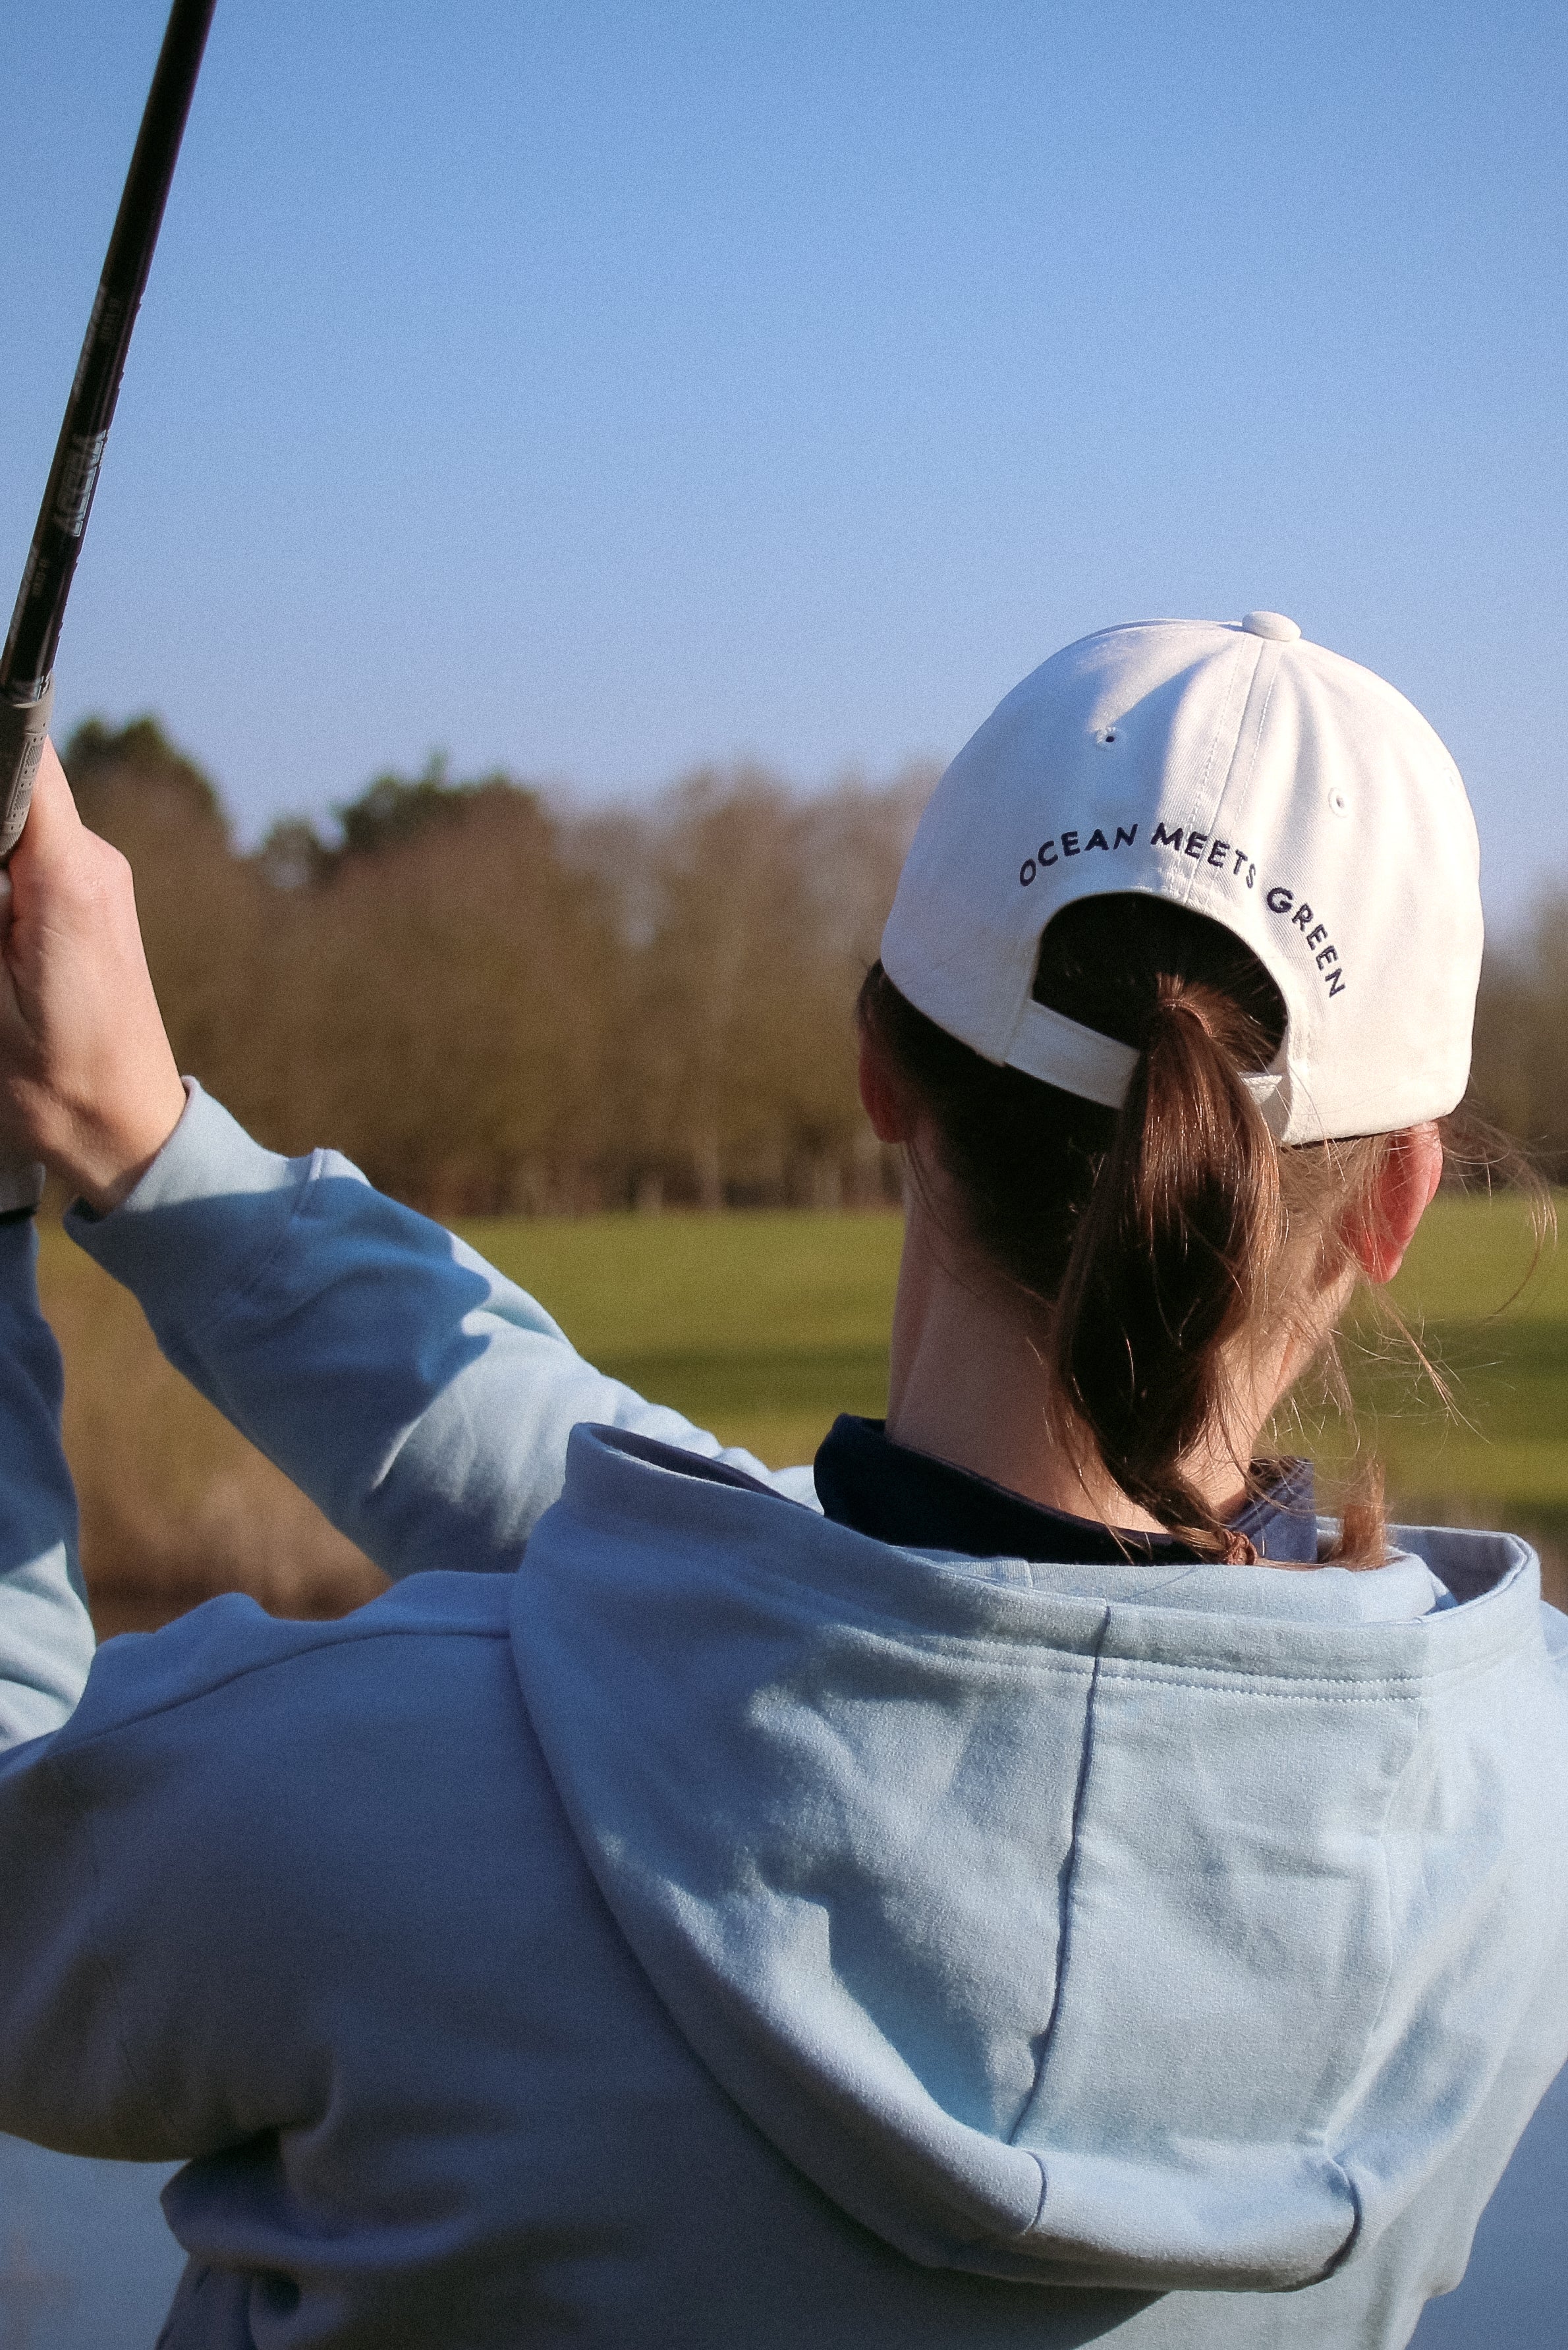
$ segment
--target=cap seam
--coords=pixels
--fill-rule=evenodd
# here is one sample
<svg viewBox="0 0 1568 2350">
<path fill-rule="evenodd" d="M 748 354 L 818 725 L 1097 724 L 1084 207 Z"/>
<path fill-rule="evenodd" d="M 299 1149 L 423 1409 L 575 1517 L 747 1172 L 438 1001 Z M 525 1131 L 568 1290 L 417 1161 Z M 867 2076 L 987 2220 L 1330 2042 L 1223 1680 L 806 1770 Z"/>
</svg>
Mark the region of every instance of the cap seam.
<svg viewBox="0 0 1568 2350">
<path fill-rule="evenodd" d="M 1272 655 L 1262 690 L 1262 698 L 1244 774 L 1237 775 L 1237 760 L 1241 752 L 1248 714 L 1244 707 L 1231 761 L 1214 806 L 1210 827 L 1219 831 L 1225 804 L 1234 789 L 1238 801 L 1245 799 L 1256 772 L 1273 698 L 1282 671 L 1286 640 L 1261 639 L 1251 684 L 1255 686 L 1266 656 Z M 1306 1074 L 1313 1065 L 1312 1052 L 1298 1053 L 1290 993 L 1282 988 L 1286 1003 L 1286 1031 L 1275 1058 L 1281 1077 L 1288 1089 L 1286 1130 L 1299 1123 L 1302 1096 L 1310 1110 L 1313 1106 Z M 1295 973 L 1290 972 L 1289 990 L 1296 989 Z M 1217 902 L 1225 903 L 1222 892 Z"/>
<path fill-rule="evenodd" d="M 1256 767 L 1274 692 L 1282 668 L 1284 645 L 1276 641 L 1272 647 L 1274 657 L 1266 684 L 1246 775 L 1239 780 L 1236 776 L 1234 757 L 1216 806 L 1216 817 L 1220 813 L 1233 784 L 1243 796 L 1251 784 Z M 1264 654 L 1272 649 L 1266 641 L 1258 661 L 1261 669 Z"/>
<path fill-rule="evenodd" d="M 1216 728 L 1193 796 L 1192 806 L 1206 827 L 1212 828 L 1213 817 L 1206 810 L 1222 734 L 1229 734 L 1229 750 L 1226 765 L 1226 785 L 1236 755 L 1257 669 L 1264 647 L 1262 639 L 1248 639 L 1242 631 L 1237 634 L 1232 670 L 1238 673 L 1232 685 L 1228 685 L 1226 703 L 1220 726 Z M 1230 723 L 1231 698 L 1240 679 L 1249 644 L 1257 648 L 1240 695 L 1241 705 L 1232 727 Z M 1190 910 L 1192 898 L 1199 885 L 1199 872 L 1196 865 L 1192 873 L 1184 879 L 1179 903 Z M 1215 801 L 1215 813 L 1222 801 L 1226 785 L 1222 783 Z"/>
</svg>

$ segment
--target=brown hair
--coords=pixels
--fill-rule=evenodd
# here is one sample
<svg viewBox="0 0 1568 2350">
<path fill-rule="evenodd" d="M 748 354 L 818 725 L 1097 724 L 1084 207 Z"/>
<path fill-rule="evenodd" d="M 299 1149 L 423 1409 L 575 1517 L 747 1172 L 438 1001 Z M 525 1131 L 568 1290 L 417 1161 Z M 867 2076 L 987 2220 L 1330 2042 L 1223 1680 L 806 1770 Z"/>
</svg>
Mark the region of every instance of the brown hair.
<svg viewBox="0 0 1568 2350">
<path fill-rule="evenodd" d="M 1285 1035 L 1285 1003 L 1262 965 L 1231 931 L 1190 910 L 1143 894 L 1112 894 L 1076 901 L 1054 918 L 1042 940 L 1034 998 L 1139 1053 L 1124 1106 L 1114 1112 L 981 1057 L 917 1012 L 876 963 L 861 989 L 859 1016 L 895 1076 L 927 1113 L 970 1236 L 984 1255 L 1044 1312 L 1045 1342 L 1055 1389 L 1127 1496 L 1205 1555 L 1237 1555 L 1245 1550 L 1183 1470 L 1195 1447 L 1227 1425 L 1227 1356 L 1287 1315 L 1303 1259 L 1328 1278 L 1353 1262 L 1341 1228 L 1376 1179 L 1387 1138 L 1279 1149 L 1242 1077 L 1270 1066 Z M 1380 1474 L 1374 1468 L 1346 1512 L 1336 1555 L 1345 1565 L 1380 1565 L 1385 1554 Z M 1268 1481 L 1273 1463 L 1238 1462 L 1254 1491 Z"/>
</svg>

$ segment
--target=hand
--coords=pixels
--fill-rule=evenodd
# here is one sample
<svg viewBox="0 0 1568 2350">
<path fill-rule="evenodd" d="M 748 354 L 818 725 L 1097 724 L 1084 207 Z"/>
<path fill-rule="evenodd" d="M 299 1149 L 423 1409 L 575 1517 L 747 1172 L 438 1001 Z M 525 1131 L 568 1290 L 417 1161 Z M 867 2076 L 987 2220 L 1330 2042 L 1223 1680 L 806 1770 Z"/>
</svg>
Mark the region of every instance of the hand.
<svg viewBox="0 0 1568 2350">
<path fill-rule="evenodd" d="M 185 1096 L 148 972 L 137 920 L 130 867 L 119 852 L 83 826 L 52 743 L 45 744 L 26 826 L 0 884 L 0 1157 L 42 1160 L 100 1212 L 123 1200 L 167 1139 L 183 1113 Z"/>
</svg>

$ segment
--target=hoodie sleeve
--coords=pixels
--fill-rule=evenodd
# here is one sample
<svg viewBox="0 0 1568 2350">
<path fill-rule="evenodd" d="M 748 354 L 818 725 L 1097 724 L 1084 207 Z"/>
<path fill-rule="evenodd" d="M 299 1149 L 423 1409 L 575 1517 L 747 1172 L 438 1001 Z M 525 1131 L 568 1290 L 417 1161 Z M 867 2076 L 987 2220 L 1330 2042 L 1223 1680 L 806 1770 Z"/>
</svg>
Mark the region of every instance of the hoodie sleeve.
<svg viewBox="0 0 1568 2350">
<path fill-rule="evenodd" d="M 78 1559 L 76 1499 L 59 1440 L 63 1383 L 58 1349 L 39 1309 L 36 1278 L 37 1239 L 32 1218 L 0 1223 L 0 1750 L 35 1739 L 66 1721 L 78 1701 L 93 1656 L 94 1638 Z"/>
<path fill-rule="evenodd" d="M 614 1424 L 736 1466 L 799 1499 L 815 1502 L 809 1469 L 778 1473 L 592 1368 L 536 1303 L 447 1231 L 376 1192 L 348 1161 L 329 1151 L 290 1160 L 263 1149 L 211 1098 L 193 1087 L 184 1119 L 135 1191 L 107 1218 L 73 1209 L 67 1224 L 83 1248 L 136 1295 L 167 1357 L 390 1575 L 437 1568 L 514 1568 L 536 1519 L 561 1492 L 569 1430 L 583 1420 Z"/>
</svg>

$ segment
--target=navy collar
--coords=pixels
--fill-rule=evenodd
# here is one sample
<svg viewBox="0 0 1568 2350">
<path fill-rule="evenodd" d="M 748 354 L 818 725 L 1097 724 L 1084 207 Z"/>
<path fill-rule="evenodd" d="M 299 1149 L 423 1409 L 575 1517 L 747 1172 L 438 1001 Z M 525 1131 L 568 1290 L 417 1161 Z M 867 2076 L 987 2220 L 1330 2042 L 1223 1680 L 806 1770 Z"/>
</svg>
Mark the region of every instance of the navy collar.
<svg viewBox="0 0 1568 2350">
<path fill-rule="evenodd" d="M 841 1414 L 815 1455 L 814 1478 L 826 1516 L 878 1540 L 905 1547 L 951 1552 L 976 1557 L 1014 1557 L 1043 1564 L 1196 1563 L 1199 1555 L 1172 1536 L 1118 1531 L 1034 1503 L 989 1480 L 890 1440 L 882 1422 Z M 1260 1557 L 1279 1563 L 1316 1564 L 1317 1540 L 1312 1465 L 1290 1460 L 1267 1494 L 1253 1500 L 1231 1523 L 1254 1544 Z"/>
</svg>

